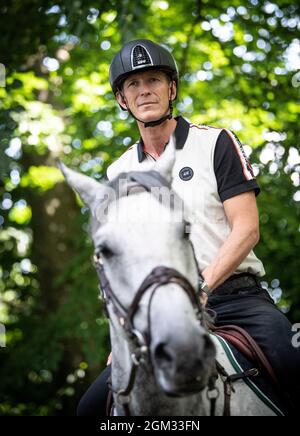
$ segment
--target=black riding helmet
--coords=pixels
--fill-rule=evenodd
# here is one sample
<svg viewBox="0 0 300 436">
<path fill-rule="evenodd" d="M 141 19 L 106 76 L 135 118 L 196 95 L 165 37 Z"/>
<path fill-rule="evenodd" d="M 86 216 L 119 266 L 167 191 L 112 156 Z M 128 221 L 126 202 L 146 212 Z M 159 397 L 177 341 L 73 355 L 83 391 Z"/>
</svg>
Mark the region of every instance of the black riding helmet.
<svg viewBox="0 0 300 436">
<path fill-rule="evenodd" d="M 178 86 L 178 71 L 176 63 L 171 53 L 167 49 L 152 41 L 145 39 L 139 39 L 127 43 L 114 57 L 110 67 L 109 78 L 110 76 L 110 84 L 115 95 L 122 83 L 131 73 L 135 73 L 142 70 L 157 69 L 164 71 L 169 74 L 170 78 L 176 82 Z"/>
<path fill-rule="evenodd" d="M 114 93 L 115 94 L 121 90 L 124 80 L 129 76 L 134 73 L 153 69 L 163 71 L 168 74 L 168 75 L 172 81 L 173 79 L 178 87 L 178 71 L 176 63 L 172 55 L 167 49 L 156 43 L 150 40 L 144 39 L 139 39 L 127 43 L 115 56 L 110 66 L 109 76 L 110 84 Z M 148 127 L 160 124 L 167 119 L 172 119 L 172 103 L 170 100 L 170 114 L 158 120 L 152 122 L 144 123 L 146 128 Z"/>
</svg>

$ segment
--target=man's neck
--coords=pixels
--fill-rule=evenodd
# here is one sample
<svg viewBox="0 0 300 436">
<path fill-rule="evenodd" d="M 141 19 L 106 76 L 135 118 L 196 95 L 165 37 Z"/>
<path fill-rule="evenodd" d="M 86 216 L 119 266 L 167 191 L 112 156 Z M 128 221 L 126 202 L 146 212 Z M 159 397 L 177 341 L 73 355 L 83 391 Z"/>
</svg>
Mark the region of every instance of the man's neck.
<svg viewBox="0 0 300 436">
<path fill-rule="evenodd" d="M 150 127 L 145 128 L 143 123 L 138 122 L 138 125 L 144 145 L 144 151 L 151 155 L 153 158 L 157 159 L 163 152 L 165 148 L 166 143 L 169 141 L 170 137 L 175 130 L 177 122 L 173 117 L 171 120 L 167 120 L 158 126 Z"/>
</svg>

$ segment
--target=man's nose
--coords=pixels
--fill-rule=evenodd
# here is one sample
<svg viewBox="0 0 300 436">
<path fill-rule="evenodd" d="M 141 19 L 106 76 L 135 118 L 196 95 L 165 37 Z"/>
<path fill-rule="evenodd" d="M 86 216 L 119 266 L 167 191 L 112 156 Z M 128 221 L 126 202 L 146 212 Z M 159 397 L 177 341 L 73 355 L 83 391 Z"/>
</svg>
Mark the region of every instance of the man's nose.
<svg viewBox="0 0 300 436">
<path fill-rule="evenodd" d="M 147 95 L 151 94 L 151 90 L 149 84 L 148 84 L 144 82 L 145 83 L 141 83 L 140 92 L 141 95 Z"/>
</svg>

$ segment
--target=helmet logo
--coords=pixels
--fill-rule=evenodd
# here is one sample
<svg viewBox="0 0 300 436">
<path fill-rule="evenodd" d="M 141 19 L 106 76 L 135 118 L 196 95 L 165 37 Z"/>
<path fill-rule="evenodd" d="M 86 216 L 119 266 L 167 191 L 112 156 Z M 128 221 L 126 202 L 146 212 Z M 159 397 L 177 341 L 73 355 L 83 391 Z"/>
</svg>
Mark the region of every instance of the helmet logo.
<svg viewBox="0 0 300 436">
<path fill-rule="evenodd" d="M 147 49 L 143 46 L 139 44 L 134 47 L 133 48 L 131 52 L 131 65 L 132 69 L 137 69 L 141 67 L 147 66 L 151 66 L 153 65 L 153 61 L 150 54 Z"/>
</svg>

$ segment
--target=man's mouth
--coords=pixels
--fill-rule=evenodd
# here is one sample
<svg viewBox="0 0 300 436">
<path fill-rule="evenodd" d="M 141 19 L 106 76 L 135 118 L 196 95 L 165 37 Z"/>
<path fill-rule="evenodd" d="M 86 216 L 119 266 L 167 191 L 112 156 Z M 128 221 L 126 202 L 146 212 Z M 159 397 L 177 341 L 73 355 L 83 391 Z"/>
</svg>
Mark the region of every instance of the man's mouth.
<svg viewBox="0 0 300 436">
<path fill-rule="evenodd" d="M 138 105 L 140 106 L 139 107 L 152 104 L 156 104 L 156 102 L 146 102 Z"/>
</svg>

